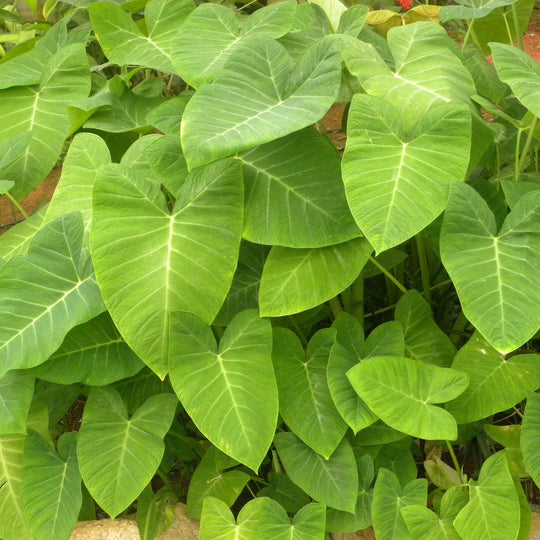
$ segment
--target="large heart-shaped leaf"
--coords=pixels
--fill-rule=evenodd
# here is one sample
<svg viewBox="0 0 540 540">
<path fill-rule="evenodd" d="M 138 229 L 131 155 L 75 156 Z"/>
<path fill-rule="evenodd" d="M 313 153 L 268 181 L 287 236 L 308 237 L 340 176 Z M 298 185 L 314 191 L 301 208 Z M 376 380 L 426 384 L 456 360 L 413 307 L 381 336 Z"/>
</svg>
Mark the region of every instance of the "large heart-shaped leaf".
<svg viewBox="0 0 540 540">
<path fill-rule="evenodd" d="M 15 181 L 15 186 L 10 192 L 17 197 L 22 197 L 30 192 L 47 174 L 57 161 L 65 139 L 69 135 L 70 127 L 66 107 L 74 101 L 85 98 L 90 90 L 90 74 L 84 46 L 78 43 L 63 47 L 44 64 L 38 85 L 14 87 L 0 91 L 0 116 L 2 120 L 0 127 L 0 138 L 9 138 L 21 133 L 32 132 L 32 138 L 22 156 L 6 168 L 2 174 L 3 178 Z"/>
<path fill-rule="evenodd" d="M 187 497 L 187 515 L 192 519 L 200 520 L 204 499 L 208 497 L 215 497 L 224 502 L 228 507 L 232 506 L 250 479 L 249 475 L 245 472 L 240 470 L 227 470 L 239 464 L 236 460 L 218 450 L 215 446 L 211 446 L 207 451 L 191 477 Z"/>
<path fill-rule="evenodd" d="M 335 329 L 323 329 L 316 333 L 311 340 L 305 353 L 298 337 L 289 329 L 277 328 L 274 332 L 273 359 L 279 391 L 280 413 L 291 430 L 310 447 L 320 454 L 327 458 L 334 452 L 347 430 L 347 426 L 335 407 L 328 386 L 326 374 L 329 353 L 335 341 Z"/>
<path fill-rule="evenodd" d="M 325 507 L 320 504 L 312 503 L 301 508 L 291 520 L 282 506 L 277 502 L 267 497 L 259 497 L 248 502 L 240 511 L 236 521 L 226 504 L 222 501 L 213 497 L 205 499 L 201 521 L 200 540 L 259 540 L 262 535 L 273 540 L 323 540 L 325 536 Z"/>
<path fill-rule="evenodd" d="M 500 43 L 490 43 L 490 47 L 492 52 L 494 65 L 501 80 L 509 85 L 517 98 L 536 116 L 540 116 L 540 68 L 530 55 L 512 45 L 507 45 Z"/>
<path fill-rule="evenodd" d="M 88 261 L 88 257 L 81 253 L 83 234 L 83 223 L 80 213 L 71 213 L 59 218 L 42 229 L 36 234 L 27 255 L 14 258 L 4 264 L 0 271 L 0 358 L 0 376 L 11 369 L 28 368 L 44 362 L 61 344 L 64 337 L 71 328 L 86 321 L 100 313 L 104 308 L 100 292 Z"/>
<path fill-rule="evenodd" d="M 6 261 L 18 255 L 22 255 L 26 253 L 35 235 L 42 225 L 47 208 L 47 206 L 44 206 L 31 216 L 0 235 L 0 257 Z"/>
<path fill-rule="evenodd" d="M 22 466 L 26 435 L 2 435 L 0 439 L 0 514 L 2 518 L 0 522 L 0 537 L 8 539 L 29 540 L 33 538 L 27 523 L 20 492 L 21 488 Z"/>
<path fill-rule="evenodd" d="M 152 0 L 145 7 L 146 36 L 139 27 L 121 7 L 108 2 L 99 2 L 91 5 L 88 10 L 94 31 L 104 51 L 110 62 L 123 66 L 128 65 L 139 65 L 170 73 L 174 72 L 172 57 L 174 52 L 173 39 L 179 33 L 181 25 L 195 6 L 191 0 L 170 1 Z"/>
<path fill-rule="evenodd" d="M 92 231 L 92 255 L 104 300 L 115 323 L 130 347 L 162 378 L 168 370 L 168 312 L 175 310 L 192 311 L 208 323 L 213 320 L 225 298 L 234 274 L 241 236 L 243 196 L 240 165 L 232 161 L 223 161 L 193 172 L 187 179 L 172 211 L 168 209 L 166 200 L 158 185 L 133 173 L 126 166 L 112 165 L 102 168 L 98 176 L 94 193 L 94 225 Z"/>
<path fill-rule="evenodd" d="M 433 319 L 432 313 L 429 305 L 416 290 L 410 290 L 400 298 L 395 311 L 395 319 L 403 324 L 406 356 L 418 360 L 443 367 L 450 367 L 456 352 L 455 347 L 450 339 L 438 326 Z"/>
<path fill-rule="evenodd" d="M 482 466 L 479 477 L 477 482 L 471 481 L 469 488 L 470 499 L 466 506 L 460 511 L 454 522 L 454 527 L 464 540 L 476 540 L 480 538 L 502 538 L 516 540 L 520 527 L 520 509 L 518 497 L 508 466 L 505 452 L 499 452 L 486 460 Z"/>
<path fill-rule="evenodd" d="M 201 87 L 190 100 L 184 112 L 181 129 L 182 146 L 190 169 L 297 131 L 319 120 L 336 100 L 341 78 L 341 66 L 339 49 L 336 42 L 323 40 L 310 47 L 295 65 L 288 52 L 276 41 L 263 35 L 250 39 L 248 43 L 240 44 L 213 83 Z"/>
<path fill-rule="evenodd" d="M 45 362 L 32 370 L 33 375 L 43 380 L 66 385 L 78 382 L 93 386 L 103 386 L 134 375 L 145 366 L 123 340 L 107 312 L 85 323 L 74 328 L 68 333 L 59 349 Z"/>
<path fill-rule="evenodd" d="M 424 540 L 463 540 L 454 528 L 452 519 L 441 519 L 435 512 L 424 506 L 416 505 L 412 505 L 401 508 L 401 515 L 405 522 L 412 538 L 421 538 Z"/>
<path fill-rule="evenodd" d="M 530 193 L 522 197 L 511 211 L 498 233 L 494 217 L 483 198 L 472 188 L 465 184 L 457 184 L 452 187 L 442 226 L 440 244 L 441 258 L 457 290 L 464 313 L 469 320 L 496 349 L 503 353 L 513 351 L 532 337 L 540 326 L 540 191 Z"/>
<path fill-rule="evenodd" d="M 284 35 L 290 28 L 296 9 L 295 2 L 280 2 L 274 4 L 270 4 L 255 11 L 242 25 L 234 11 L 224 5 L 216 4 L 201 4 L 187 19 L 174 43 L 174 63 L 177 73 L 191 86 L 198 88 L 201 84 L 210 82 L 219 72 L 236 47 L 245 40 L 255 35 L 264 35 L 274 38 L 278 38 Z"/>
<path fill-rule="evenodd" d="M 210 327 L 191 313 L 176 312 L 171 315 L 170 358 L 169 368 L 172 385 L 189 415 L 200 430 L 215 446 L 238 461 L 257 471 L 271 444 L 277 423 L 278 407 L 278 393 L 271 360 L 272 334 L 270 321 L 259 318 L 256 310 L 247 310 L 237 315 L 228 326 L 218 347 Z"/>
<path fill-rule="evenodd" d="M 453 417 L 445 410 L 432 404 L 446 402 L 456 397 L 464 391 L 468 384 L 468 377 L 465 373 L 447 368 L 443 368 L 406 358 L 386 356 L 369 358 L 352 368 L 347 375 L 356 391 L 374 413 L 386 423 L 393 428 L 416 437 L 431 440 L 444 439 L 453 440 L 457 439 L 457 425 Z"/>
<path fill-rule="evenodd" d="M 466 106 L 451 104 L 438 105 L 423 111 L 414 127 L 406 127 L 402 121 L 402 112 L 383 99 L 363 94 L 356 94 L 353 99 L 348 119 L 348 137 L 343 162 L 343 175 L 348 202 L 354 217 L 360 228 L 376 250 L 380 252 L 400 244 L 423 229 L 441 213 L 447 201 L 449 184 L 464 181 L 468 163 L 471 133 L 470 112 Z"/>
<path fill-rule="evenodd" d="M 353 451 L 347 440 L 343 439 L 333 454 L 327 460 L 305 444 L 293 434 L 284 432 L 276 434 L 274 442 L 281 460 L 290 479 L 314 499 L 332 508 L 354 513 L 355 509 L 358 491 L 358 473 Z"/>
<path fill-rule="evenodd" d="M 368 260 L 372 250 L 371 245 L 363 238 L 357 238 L 344 243 L 320 248 L 305 249 L 274 246 L 267 257 L 261 279 L 259 294 L 261 316 L 277 317 L 301 312 L 318 305 L 334 297 L 353 283 Z"/>
<path fill-rule="evenodd" d="M 33 540 L 48 540 L 52 538 L 60 540 L 68 540 L 74 528 L 82 502 L 81 479 L 76 457 L 77 433 L 67 433 L 61 436 L 58 442 L 58 455 L 44 436 L 34 431 L 30 431 L 25 443 L 25 448 L 22 477 L 21 494 L 26 515 Z"/>
<path fill-rule="evenodd" d="M 162 459 L 165 446 L 163 440 L 172 422 L 178 401 L 173 394 L 154 394 L 129 419 L 120 395 L 113 388 L 92 388 L 86 403 L 78 439 L 77 452 L 81 474 L 86 486 L 98 504 L 113 518 L 133 502 L 155 473 Z"/>
<path fill-rule="evenodd" d="M 0 435 L 17 433 L 22 434 L 26 434 L 26 422 L 32 399 L 34 392 L 34 378 L 28 371 L 17 371 L 7 372 L 0 380 Z"/>
<path fill-rule="evenodd" d="M 243 165 L 246 203 L 243 235 L 245 239 L 258 243 L 299 248 L 314 248 L 340 243 L 361 235 L 347 205 L 341 177 L 340 158 L 330 141 L 311 127 L 258 147 L 238 156 Z"/>
<path fill-rule="evenodd" d="M 468 388 L 458 397 L 446 405 L 447 410 L 454 416 L 459 423 L 467 423 L 482 419 L 490 415 L 510 408 L 540 387 L 540 354 L 519 354 L 508 359 L 488 344 L 477 331 L 471 338 L 467 344 L 458 351 L 451 367 L 469 374 L 470 383 Z"/>
<path fill-rule="evenodd" d="M 378 540 L 413 540 L 401 515 L 401 509 L 411 505 L 420 505 L 425 507 L 427 498 L 427 481 L 423 479 L 416 479 L 402 487 L 397 477 L 389 470 L 382 468 L 378 473 L 374 488 L 372 511 L 374 531 Z"/>
</svg>

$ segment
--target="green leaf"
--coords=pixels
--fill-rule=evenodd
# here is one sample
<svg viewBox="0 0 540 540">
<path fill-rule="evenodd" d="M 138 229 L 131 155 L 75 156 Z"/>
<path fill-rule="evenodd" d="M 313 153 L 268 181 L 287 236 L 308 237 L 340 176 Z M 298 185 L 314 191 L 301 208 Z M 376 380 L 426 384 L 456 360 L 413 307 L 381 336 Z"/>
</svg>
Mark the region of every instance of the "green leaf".
<svg viewBox="0 0 540 540">
<path fill-rule="evenodd" d="M 264 264 L 270 247 L 243 241 L 240 246 L 240 250 L 238 264 L 230 289 L 223 305 L 220 311 L 212 323 L 218 325 L 225 326 L 229 324 L 235 315 L 246 309 L 254 308 L 258 308 L 259 286 Z"/>
<path fill-rule="evenodd" d="M 146 118 L 150 111 L 165 101 L 162 96 L 149 96 L 138 94 L 118 75 L 109 80 L 107 86 L 99 92 L 86 100 L 74 103 L 69 109 L 70 114 L 74 119 L 79 115 L 83 115 L 85 119 L 89 118 L 84 122 L 84 128 L 100 130 L 113 133 L 120 133 L 132 130 L 146 132 L 151 130 Z"/>
<path fill-rule="evenodd" d="M 370 334 L 366 340 L 364 350 L 364 354 L 365 358 L 379 356 L 405 356 L 404 333 L 403 325 L 398 321 L 389 321 L 376 327 Z"/>
<path fill-rule="evenodd" d="M 25 151 L 26 147 L 32 138 L 32 132 L 27 132 L 19 134 L 7 139 L 0 140 L 0 175 L 2 174 L 2 170 L 20 157 Z M 6 188 L 4 183 L 7 181 L 2 181 L 3 188 L 2 189 L 2 194 L 3 194 L 11 189 L 12 185 Z"/>
<path fill-rule="evenodd" d="M 468 104 L 470 96 L 476 94 L 471 75 L 463 65 L 459 48 L 442 27 L 431 22 L 420 22 L 392 28 L 388 33 L 387 40 L 392 56 L 388 65 L 370 44 L 355 40 L 349 39 L 343 49 L 343 57 L 350 72 L 358 78 L 362 87 L 368 94 L 383 98 L 399 110 L 406 125 L 415 124 L 434 104 L 455 102 Z M 387 67 L 393 63 L 395 68 Z"/>
<path fill-rule="evenodd" d="M 341 244 L 313 249 L 303 249 L 274 246 L 267 257 L 261 279 L 259 294 L 260 311 L 262 316 L 273 317 L 288 315 L 301 312 L 318 305 L 334 297 L 353 283 L 367 261 L 372 251 L 370 244 L 363 238 L 357 238 Z"/>
<path fill-rule="evenodd" d="M 377 470 L 384 468 L 394 473 L 402 485 L 404 485 L 415 479 L 418 475 L 418 471 L 414 456 L 411 451 L 411 441 L 408 437 L 398 441 L 386 444 L 380 449 L 375 457 L 375 469 Z"/>
<path fill-rule="evenodd" d="M 192 94 L 187 91 L 179 95 L 169 99 L 156 107 L 147 114 L 146 121 L 151 125 L 162 132 L 167 135 L 173 135 L 177 137 L 180 130 L 181 119 L 186 106 Z"/>
<path fill-rule="evenodd" d="M 211 446 L 207 451 L 191 477 L 187 498 L 187 515 L 192 519 L 200 520 L 204 499 L 208 497 L 215 497 L 224 502 L 228 507 L 232 506 L 251 477 L 246 472 L 238 470 L 226 470 L 239 465 L 237 461 L 218 450 L 215 446 Z"/>
<path fill-rule="evenodd" d="M 423 479 L 416 479 L 402 487 L 396 476 L 390 471 L 384 468 L 379 470 L 373 493 L 373 501 L 372 512 L 374 529 L 377 540 L 410 540 L 414 538 L 409 533 L 400 509 L 413 505 L 425 506 L 427 498 L 427 481 Z"/>
<path fill-rule="evenodd" d="M 34 392 L 34 377 L 26 371 L 10 371 L 3 376 L 0 380 L 0 435 L 11 434 L 26 434 L 26 422 L 32 399 Z"/>
<path fill-rule="evenodd" d="M 305 354 L 299 338 L 290 330 L 277 327 L 274 331 L 273 358 L 279 393 L 280 414 L 292 432 L 311 448 L 326 458 L 330 457 L 337 448 L 347 429 L 347 425 L 335 408 L 328 386 L 326 374 L 329 353 L 335 341 L 335 329 L 322 329 L 312 337 Z"/>
<path fill-rule="evenodd" d="M 108 2 L 100 2 L 91 5 L 88 10 L 94 31 L 104 51 L 110 62 L 123 66 L 128 65 L 138 65 L 170 73 L 174 73 L 173 60 L 173 54 L 174 50 L 173 41 L 185 19 L 194 8 L 192 0 L 170 1 L 152 0 L 146 4 L 145 12 L 146 36 L 139 27 L 121 7 Z"/>
<path fill-rule="evenodd" d="M 489 45 L 492 52 L 494 65 L 501 80 L 509 85 L 516 97 L 536 116 L 540 116 L 540 106 L 539 104 L 540 92 L 538 88 L 540 81 L 540 68 L 530 55 L 512 45 L 508 45 L 500 43 L 490 43 Z"/>
<path fill-rule="evenodd" d="M 311 501 L 310 497 L 301 489 L 290 480 L 289 477 L 283 474 L 278 474 L 270 472 L 267 478 L 269 486 L 263 488 L 257 493 L 257 497 L 268 497 L 278 502 L 289 513 L 295 513 Z"/>
<path fill-rule="evenodd" d="M 343 439 L 335 451 L 327 460 L 291 433 L 282 432 L 275 435 L 274 442 L 281 460 L 288 475 L 294 483 L 314 499 L 332 508 L 354 513 L 356 505 L 358 490 L 358 473 L 353 452 L 347 440 Z"/>
<path fill-rule="evenodd" d="M 468 375 L 453 369 L 439 367 L 406 358 L 382 356 L 367 359 L 354 367 L 347 374 L 355 390 L 377 416 L 387 424 L 395 429 L 419 438 L 431 440 L 444 439 L 453 440 L 457 439 L 457 425 L 453 417 L 445 410 L 432 404 L 446 402 L 456 397 L 464 391 L 468 384 Z"/>
<path fill-rule="evenodd" d="M 327 531 L 344 533 L 351 532 L 355 532 L 370 526 L 372 522 L 371 513 L 373 490 L 371 487 L 375 474 L 372 458 L 369 455 L 365 454 L 356 460 L 357 464 L 359 481 L 359 487 L 355 510 L 354 514 L 330 508 L 327 511 Z"/>
<path fill-rule="evenodd" d="M 9 369 L 29 368 L 44 362 L 61 344 L 64 337 L 71 328 L 88 320 L 103 311 L 102 299 L 91 268 L 87 263 L 87 257 L 81 256 L 83 229 L 82 219 L 79 213 L 72 213 L 59 218 L 42 229 L 36 234 L 27 255 L 12 259 L 4 264 L 0 271 L 0 330 L 0 374 L 5 374 Z"/>
<path fill-rule="evenodd" d="M 98 504 L 113 518 L 129 506 L 137 497 L 155 473 L 161 461 L 164 450 L 163 439 L 172 422 L 178 402 L 174 394 L 154 394 L 129 419 L 119 394 L 112 388 L 91 388 L 85 408 L 78 440 L 77 452 L 81 474 L 86 486 Z"/>
<path fill-rule="evenodd" d="M 90 87 L 90 76 L 85 49 L 82 44 L 75 43 L 64 47 L 44 64 L 38 85 L 14 87 L 0 91 L 0 115 L 2 122 L 0 129 L 0 139 L 9 138 L 31 131 L 33 135 L 23 154 L 15 161 L 1 172 L 3 179 L 12 180 L 17 184 L 10 193 L 17 198 L 21 198 L 30 192 L 47 174 L 58 160 L 65 138 L 69 135 L 70 127 L 66 107 L 74 101 L 87 97 Z"/>
<path fill-rule="evenodd" d="M 364 357 L 363 331 L 359 321 L 354 316 L 342 311 L 331 326 L 337 330 L 336 340 L 331 349 L 328 360 L 327 371 L 327 381 L 332 399 L 339 413 L 355 434 L 375 422 L 377 418 L 355 391 L 345 374 Z"/>
<path fill-rule="evenodd" d="M 478 1 L 462 0 L 459 6 L 451 5 L 443 6 L 439 13 L 440 18 L 443 23 L 453 19 L 468 19 L 466 20 L 479 19 L 485 17 L 491 13 L 495 9 L 513 4 L 516 0 L 482 0 Z"/>
<path fill-rule="evenodd" d="M 190 100 L 184 112 L 181 130 L 181 138 L 187 163 L 190 169 L 292 133 L 320 120 L 336 99 L 341 79 L 341 65 L 338 46 L 333 43 L 323 40 L 308 49 L 295 66 L 293 60 L 281 44 L 261 34 L 238 46 L 212 84 L 203 85 Z"/>
<path fill-rule="evenodd" d="M 24 447 L 26 436 L 20 435 L 2 435 L 0 439 L 0 517 L 0 537 L 8 539 L 27 540 L 32 540 L 32 535 L 28 526 L 20 493 Z"/>
<path fill-rule="evenodd" d="M 504 538 L 510 540 L 516 540 L 520 527 L 520 507 L 517 493 L 509 470 L 504 452 L 499 452 L 486 460 L 482 466 L 479 477 L 477 482 L 471 481 L 469 489 L 470 500 L 457 516 L 454 522 L 455 528 L 464 540 L 476 540 L 480 538 Z"/>
<path fill-rule="evenodd" d="M 226 329 L 218 347 L 210 327 L 191 313 L 171 313 L 171 324 L 169 364 L 171 382 L 186 411 L 203 434 L 218 448 L 238 461 L 257 471 L 271 444 L 277 423 L 278 409 L 278 392 L 271 361 L 272 335 L 270 321 L 258 318 L 256 310 L 247 310 L 237 315 Z"/>
<path fill-rule="evenodd" d="M 45 362 L 32 370 L 33 375 L 43 380 L 66 385 L 78 382 L 92 386 L 103 386 L 134 375 L 144 367 L 143 363 L 126 344 L 115 327 L 109 315 L 106 311 L 97 317 L 72 329 L 66 336 L 60 348 Z"/>
<path fill-rule="evenodd" d="M 530 339 L 540 327 L 540 232 L 540 191 L 530 193 L 522 197 L 510 212 L 498 234 L 493 215 L 480 195 L 472 188 L 463 183 L 452 186 L 441 232 L 440 249 L 443 263 L 457 290 L 465 316 L 497 350 L 504 354 L 514 350 Z"/>
<path fill-rule="evenodd" d="M 454 528 L 452 519 L 442 519 L 434 512 L 425 506 L 415 505 L 411 505 L 401 508 L 401 515 L 405 522 L 412 538 L 420 540 L 461 540 L 462 538 Z"/>
<path fill-rule="evenodd" d="M 168 370 L 169 311 L 178 310 L 192 311 L 206 322 L 211 322 L 221 307 L 231 283 L 236 265 L 240 240 L 242 216 L 242 187 L 239 165 L 231 161 L 223 161 L 195 171 L 188 177 L 171 213 L 159 186 L 133 173 L 123 165 L 112 165 L 101 168 L 94 193 L 94 221 L 91 247 L 97 277 L 107 306 L 115 323 L 128 344 L 161 378 Z"/>
<path fill-rule="evenodd" d="M 6 261 L 16 256 L 25 254 L 29 247 L 36 233 L 41 227 L 47 208 L 47 206 L 44 206 L 31 216 L 23 221 L 18 223 L 7 231 L 0 235 L 0 256 Z"/>
<path fill-rule="evenodd" d="M 348 202 L 357 224 L 378 253 L 400 244 L 422 230 L 440 214 L 446 205 L 449 184 L 464 181 L 468 165 L 471 134 L 470 112 L 466 106 L 451 104 L 438 105 L 422 112 L 414 126 L 408 128 L 403 124 L 402 111 L 389 102 L 379 98 L 363 94 L 356 94 L 353 99 L 348 119 L 348 137 L 343 162 L 343 176 Z"/>
<path fill-rule="evenodd" d="M 442 367 L 450 367 L 457 350 L 450 339 L 438 326 L 433 319 L 432 313 L 429 305 L 416 290 L 410 290 L 401 297 L 396 307 L 395 314 L 395 319 L 403 324 L 405 344 L 405 355 L 411 358 Z"/>
<path fill-rule="evenodd" d="M 55 189 L 52 199 L 48 206 L 44 220 L 45 224 L 65 214 L 75 211 L 80 211 L 83 217 L 85 231 L 89 232 L 92 219 L 92 193 L 99 168 L 103 165 L 110 163 L 110 154 L 106 144 L 99 136 L 91 133 L 79 133 L 73 138 L 62 167 L 62 174 L 59 182 Z"/>
<path fill-rule="evenodd" d="M 446 405 L 447 410 L 454 416 L 459 423 L 466 423 L 481 419 L 512 407 L 540 386 L 540 355 L 534 354 L 525 354 L 517 355 L 507 359 L 487 343 L 477 331 L 471 338 L 458 352 L 451 367 L 468 374 L 470 381 L 469 387 L 458 397 Z"/>
<path fill-rule="evenodd" d="M 240 155 L 239 159 L 243 165 L 246 195 L 246 203 L 243 235 L 245 239 L 256 243 L 301 248 L 314 248 L 340 243 L 361 235 L 347 205 L 341 177 L 341 162 L 338 154 L 329 140 L 310 127 L 256 148 Z"/>
<path fill-rule="evenodd" d="M 323 540 L 325 536 L 325 509 L 323 505 L 313 503 L 305 506 L 298 511 L 295 517 L 291 520 L 284 509 L 274 500 L 264 497 L 254 499 L 248 502 L 241 510 L 236 521 L 230 511 L 224 503 L 218 499 L 211 497 L 205 499 L 201 521 L 200 540 L 257 540 L 261 538 L 261 534 L 273 540 Z"/>
<path fill-rule="evenodd" d="M 240 22 L 234 11 L 225 5 L 213 4 L 201 4 L 188 17 L 174 42 L 174 63 L 177 73 L 191 86 L 195 88 L 212 81 L 221 71 L 225 63 L 238 46 L 244 42 L 250 43 L 250 37 L 263 35 L 274 38 L 278 38 L 285 34 L 290 27 L 296 8 L 294 2 L 281 2 L 263 7 L 251 15 L 240 28 Z"/>
<path fill-rule="evenodd" d="M 538 450 L 540 439 L 540 394 L 535 393 L 531 393 L 528 397 L 523 419 L 521 438 L 521 448 L 526 466 L 532 478 L 538 487 L 540 484 L 540 456 Z"/>
<path fill-rule="evenodd" d="M 58 455 L 52 447 L 49 441 L 37 432 L 31 430 L 26 440 L 22 476 L 21 495 L 32 538 L 36 540 L 48 540 L 52 538 L 60 540 L 68 540 L 74 528 L 82 502 L 81 481 L 76 455 L 77 433 L 66 433 L 59 438 L 58 445 Z"/>
</svg>

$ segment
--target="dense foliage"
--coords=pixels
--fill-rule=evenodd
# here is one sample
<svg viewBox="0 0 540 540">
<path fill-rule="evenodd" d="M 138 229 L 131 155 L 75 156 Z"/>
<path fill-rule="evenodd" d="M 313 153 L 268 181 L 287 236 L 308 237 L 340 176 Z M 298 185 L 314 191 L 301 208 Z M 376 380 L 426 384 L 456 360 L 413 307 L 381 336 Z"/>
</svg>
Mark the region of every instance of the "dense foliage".
<svg viewBox="0 0 540 540">
<path fill-rule="evenodd" d="M 48 1 L 43 5 L 28 1 L 38 21 L 3 1 L 0 73 L 0 187 L 16 208 L 61 159 L 63 172 L 51 203 L 0 236 L 0 539 L 68 539 L 77 520 L 136 511 L 142 539 L 153 539 L 171 523 L 173 503 L 187 500 L 188 515 L 201 521 L 201 539 L 324 539 L 328 532 L 350 532 L 373 525 L 378 540 L 528 538 L 531 515 L 524 490 L 540 484 L 540 370 L 540 183 L 539 164 L 540 68 L 516 45 L 533 9 L 534 0 L 505 0 L 375 11 L 330 0 L 245 7 L 182 0 Z M 335 103 L 342 103 L 344 153 L 331 142 L 322 119 Z M 461 49 L 438 20 L 466 30 Z"/>
</svg>

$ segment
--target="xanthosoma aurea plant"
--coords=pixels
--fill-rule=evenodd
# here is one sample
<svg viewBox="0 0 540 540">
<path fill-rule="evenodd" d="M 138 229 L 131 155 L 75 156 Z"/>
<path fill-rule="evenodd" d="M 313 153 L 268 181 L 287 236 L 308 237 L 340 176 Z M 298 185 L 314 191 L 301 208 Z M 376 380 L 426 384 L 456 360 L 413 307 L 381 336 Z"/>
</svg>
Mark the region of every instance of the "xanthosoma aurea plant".
<svg viewBox="0 0 540 540">
<path fill-rule="evenodd" d="M 331 1 L 308 3 L 281 2 L 246 13 L 226 5 L 150 0 L 145 7 L 96 2 L 60 19 L 39 41 L 9 51 L 0 63 L 0 180 L 15 202 L 31 191 L 57 160 L 69 135 L 60 183 L 50 204 L 0 237 L 0 539 L 68 539 L 76 521 L 96 517 L 96 505 L 112 517 L 136 510 L 142 538 L 154 538 L 171 523 L 173 503 L 186 501 L 188 516 L 201 520 L 201 538 L 314 539 L 373 526 L 378 540 L 527 538 L 531 515 L 520 481 L 540 483 L 540 412 L 536 391 L 540 386 L 540 187 L 538 167 L 539 67 L 503 36 L 489 32 L 494 67 L 485 60 L 487 33 L 480 17 L 508 17 L 512 6 L 468 12 L 477 30 L 462 51 L 435 22 L 421 21 L 390 29 L 384 38 L 367 26 L 368 8 Z M 342 123 L 347 142 L 342 156 L 329 139 L 322 119 L 334 103 L 347 103 Z M 515 5 L 518 29 L 531 2 Z"/>
</svg>

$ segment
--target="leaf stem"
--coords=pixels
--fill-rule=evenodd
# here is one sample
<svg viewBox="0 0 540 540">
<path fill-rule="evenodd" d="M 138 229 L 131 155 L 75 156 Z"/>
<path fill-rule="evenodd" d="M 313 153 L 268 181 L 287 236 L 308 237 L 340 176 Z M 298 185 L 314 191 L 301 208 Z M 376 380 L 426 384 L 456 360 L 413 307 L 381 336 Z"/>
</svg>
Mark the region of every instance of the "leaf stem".
<svg viewBox="0 0 540 540">
<path fill-rule="evenodd" d="M 363 323 L 364 315 L 364 280 L 363 273 L 360 274 L 356 279 L 351 286 L 352 306 L 352 313 L 356 319 L 360 322 L 363 329 L 364 325 Z"/>
<path fill-rule="evenodd" d="M 528 131 L 528 135 L 517 166 L 518 170 L 518 177 L 524 166 L 525 161 L 527 157 L 531 144 L 534 137 L 534 133 L 538 119 L 536 116 L 534 116 Z M 521 134 L 521 130 L 519 133 Z"/>
<path fill-rule="evenodd" d="M 420 233 L 415 236 L 416 247 L 418 254 L 418 258 L 420 266 L 422 285 L 425 300 L 429 303 L 431 303 L 430 276 L 428 263 L 427 259 L 425 246 L 422 234 Z"/>
<path fill-rule="evenodd" d="M 514 25 L 514 30 L 516 35 L 516 39 L 518 46 L 522 51 L 523 49 L 523 43 L 519 25 L 519 21 L 516 3 L 514 2 L 511 6 L 512 14 Z"/>
<path fill-rule="evenodd" d="M 452 446 L 448 440 L 445 440 L 445 442 L 449 451 L 453 463 L 457 473 L 458 473 L 460 481 L 462 485 L 466 485 L 465 479 L 464 479 L 462 471 Z"/>
<path fill-rule="evenodd" d="M 334 318 L 337 318 L 339 314 L 343 311 L 343 307 L 339 299 L 339 295 L 335 297 L 331 298 L 328 302 L 332 311 Z"/>
<path fill-rule="evenodd" d="M 13 205 L 14 205 L 24 218 L 28 220 L 29 216 L 17 200 L 8 192 L 9 193 L 5 193 L 5 194 Z"/>
<path fill-rule="evenodd" d="M 393 275 L 372 256 L 370 256 L 370 262 L 375 266 L 402 292 L 406 294 L 407 290 Z"/>
</svg>

